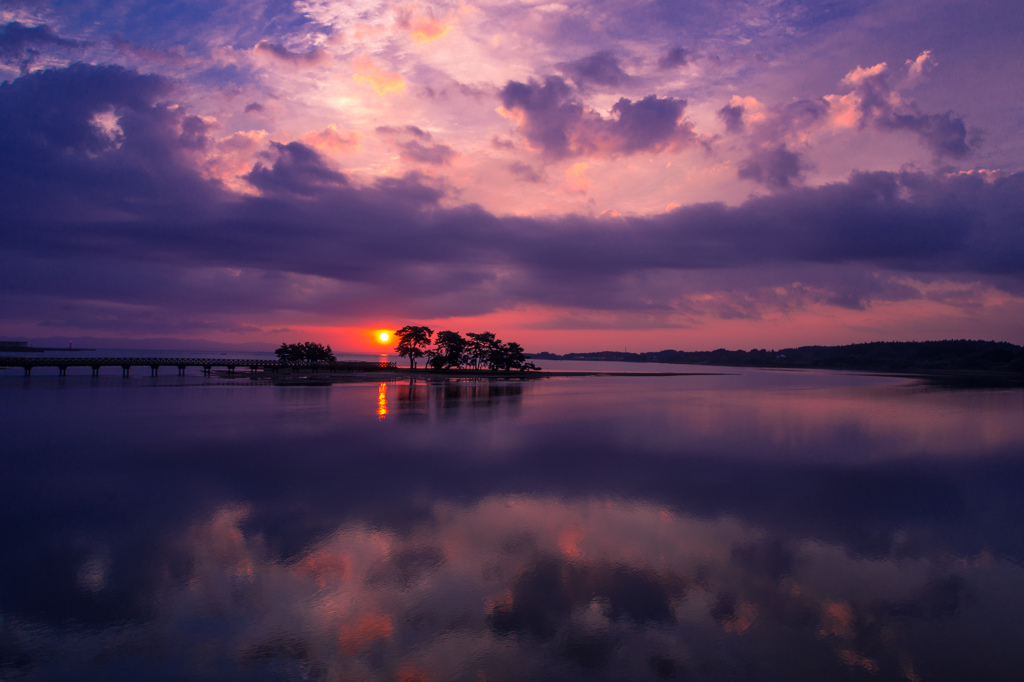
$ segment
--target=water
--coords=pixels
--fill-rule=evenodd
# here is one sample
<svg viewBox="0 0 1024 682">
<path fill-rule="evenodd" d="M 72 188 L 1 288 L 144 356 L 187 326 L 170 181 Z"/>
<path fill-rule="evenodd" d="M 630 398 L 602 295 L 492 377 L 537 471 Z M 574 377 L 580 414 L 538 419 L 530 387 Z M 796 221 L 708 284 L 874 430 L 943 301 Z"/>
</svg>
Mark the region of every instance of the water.
<svg viewBox="0 0 1024 682">
<path fill-rule="evenodd" d="M 245 378 L 0 376 L 0 415 L 4 473 L 0 481 L 0 679 L 53 680 L 922 680 L 1019 680 L 1024 670 L 1018 651 L 1024 636 L 1024 391 L 952 390 L 897 377 L 701 367 L 721 376 L 552 378 L 532 381 L 410 381 L 315 387 L 254 386 Z M 695 369 L 629 365 L 631 371 Z"/>
</svg>

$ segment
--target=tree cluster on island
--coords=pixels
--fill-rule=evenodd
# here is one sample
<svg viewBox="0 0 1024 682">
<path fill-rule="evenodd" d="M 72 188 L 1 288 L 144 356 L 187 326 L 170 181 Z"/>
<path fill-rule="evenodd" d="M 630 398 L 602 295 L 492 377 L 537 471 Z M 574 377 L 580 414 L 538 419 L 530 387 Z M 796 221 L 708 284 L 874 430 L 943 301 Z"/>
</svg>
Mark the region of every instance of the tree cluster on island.
<svg viewBox="0 0 1024 682">
<path fill-rule="evenodd" d="M 280 347 L 276 349 L 275 353 L 281 361 L 291 363 L 326 364 L 335 363 L 335 357 L 330 345 L 325 346 L 321 344 L 312 342 L 305 342 L 293 344 L 282 343 Z"/>
<path fill-rule="evenodd" d="M 393 334 L 399 341 L 395 350 L 400 356 L 410 358 L 410 368 L 415 369 L 419 358 L 426 358 L 425 366 L 435 369 L 485 369 L 497 371 L 528 371 L 538 369 L 525 354 L 522 346 L 515 342 L 503 342 L 490 332 L 460 334 L 454 331 L 439 331 L 435 337 L 432 329 L 424 326 L 405 326 Z"/>
</svg>

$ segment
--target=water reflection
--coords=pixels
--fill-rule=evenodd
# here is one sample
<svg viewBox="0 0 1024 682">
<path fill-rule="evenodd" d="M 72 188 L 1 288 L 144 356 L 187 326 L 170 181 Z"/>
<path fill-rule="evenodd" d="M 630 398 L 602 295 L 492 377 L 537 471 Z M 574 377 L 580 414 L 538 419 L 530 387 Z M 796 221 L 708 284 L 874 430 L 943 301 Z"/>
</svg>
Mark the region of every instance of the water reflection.
<svg viewBox="0 0 1024 682">
<path fill-rule="evenodd" d="M 1024 392 L 946 392 L 889 378 L 761 376 L 641 380 L 603 378 L 476 382 L 419 380 L 332 387 L 205 386 L 131 388 L 119 383 L 0 391 L 0 425 L 7 450 L 0 485 L 0 679 L 479 680 L 786 679 L 1019 680 L 1019 614 L 1024 604 Z"/>
<path fill-rule="evenodd" d="M 397 415 L 405 421 L 456 421 L 466 418 L 477 420 L 488 420 L 496 418 L 511 418 L 519 415 L 523 396 L 529 393 L 533 385 L 531 381 L 499 379 L 482 381 L 453 379 L 445 380 L 429 380 L 412 378 L 405 382 L 395 382 L 395 403 Z"/>
<path fill-rule="evenodd" d="M 245 527 L 253 508 L 243 504 L 225 506 L 189 527 L 164 548 L 148 618 L 103 631 L 76 631 L 77 646 L 68 652 L 62 631 L 8 618 L 5 627 L 5 654 L 44 677 L 68 664 L 89 664 L 99 651 L 107 662 L 134 656 L 161 664 L 169 654 L 182 669 L 207 675 L 241 665 L 247 679 L 479 680 L 558 679 L 775 679 L 780 669 L 789 680 L 841 679 L 870 672 L 874 679 L 1010 679 L 1017 658 L 1011 655 L 1021 606 L 1021 566 L 990 555 L 869 558 L 811 540 L 784 536 L 730 517 L 703 519 L 649 504 L 611 499 L 564 500 L 532 496 L 491 496 L 469 506 L 439 502 L 413 527 L 401 532 L 352 520 L 290 558 L 273 556 L 260 533 Z M 107 587 L 95 580 L 82 588 L 102 592 Z"/>
</svg>

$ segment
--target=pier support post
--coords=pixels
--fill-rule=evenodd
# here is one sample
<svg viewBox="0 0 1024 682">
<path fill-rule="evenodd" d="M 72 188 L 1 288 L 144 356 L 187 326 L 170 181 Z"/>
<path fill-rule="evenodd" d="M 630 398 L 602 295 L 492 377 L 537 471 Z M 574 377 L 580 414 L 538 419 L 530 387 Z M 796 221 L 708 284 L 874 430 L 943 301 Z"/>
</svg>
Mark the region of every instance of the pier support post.
<svg viewBox="0 0 1024 682">
<path fill-rule="evenodd" d="M 30 376 L 32 367 L 27 365 L 25 366 L 24 367 L 24 372 L 26 377 Z"/>
<path fill-rule="evenodd" d="M 248 368 L 250 368 L 250 373 L 256 373 L 257 369 L 258 368 L 254 365 L 252 365 Z"/>
<path fill-rule="evenodd" d="M 158 376 L 158 373 L 159 365 L 151 365 L 151 376 L 154 377 Z"/>
<path fill-rule="evenodd" d="M 235 365 L 227 365 L 227 366 L 229 373 L 234 373 L 235 369 Z"/>
<path fill-rule="evenodd" d="M 124 377 L 129 377 L 131 365 L 122 365 L 123 374 L 121 375 Z"/>
<path fill-rule="evenodd" d="M 91 366 L 92 372 L 92 376 L 95 377 L 99 377 L 100 365 L 93 365 Z"/>
<path fill-rule="evenodd" d="M 185 374 L 185 370 L 186 366 L 184 365 L 178 365 L 178 376 L 184 376 Z"/>
<path fill-rule="evenodd" d="M 203 370 L 203 375 L 206 376 L 210 376 L 211 374 L 212 366 L 210 365 L 204 365 L 202 366 Z"/>
<path fill-rule="evenodd" d="M 67 366 L 65 365 L 61 365 L 63 366 L 58 366 L 59 372 L 59 376 L 66 376 Z"/>
</svg>

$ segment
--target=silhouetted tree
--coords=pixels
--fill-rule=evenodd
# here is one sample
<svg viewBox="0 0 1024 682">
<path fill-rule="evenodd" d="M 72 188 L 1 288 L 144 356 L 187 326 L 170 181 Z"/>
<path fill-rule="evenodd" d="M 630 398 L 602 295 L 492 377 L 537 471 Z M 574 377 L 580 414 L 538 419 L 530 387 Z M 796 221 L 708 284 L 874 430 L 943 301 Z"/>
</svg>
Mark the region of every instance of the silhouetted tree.
<svg viewBox="0 0 1024 682">
<path fill-rule="evenodd" d="M 502 349 L 504 355 L 502 368 L 508 371 L 515 369 L 523 371 L 525 368 L 527 358 L 524 353 L 524 349 L 516 342 L 511 342 L 507 344 L 504 344 Z"/>
<path fill-rule="evenodd" d="M 495 334 L 488 332 L 481 333 L 467 333 L 468 340 L 466 344 L 465 352 L 468 360 L 472 362 L 473 366 L 478 369 L 483 364 L 489 364 L 489 359 L 492 352 L 501 345 L 501 341 L 496 338 Z"/>
<path fill-rule="evenodd" d="M 526 362 L 529 358 L 524 354 L 524 350 L 516 341 L 505 344 L 498 341 L 492 347 L 487 360 L 489 369 L 509 371 L 514 369 L 520 371 L 535 370 L 538 368 L 532 363 Z"/>
<path fill-rule="evenodd" d="M 318 364 L 332 363 L 336 361 L 330 345 L 324 346 L 318 343 L 308 342 L 304 342 L 303 349 L 304 359 L 308 362 Z"/>
<path fill-rule="evenodd" d="M 289 344 L 282 342 L 281 346 L 274 351 L 280 361 L 289 362 L 294 362 L 300 360 L 302 350 L 300 344 Z"/>
<path fill-rule="evenodd" d="M 415 369 L 417 358 L 423 357 L 431 341 L 433 330 L 425 326 L 406 326 L 394 333 L 399 340 L 396 351 L 401 357 L 408 357 L 410 361 L 410 368 Z"/>
<path fill-rule="evenodd" d="M 283 343 L 275 352 L 279 359 L 286 362 L 307 362 L 317 364 L 322 364 L 334 362 L 335 358 L 331 347 L 312 342 L 292 344 Z"/>
<path fill-rule="evenodd" d="M 465 352 L 467 341 L 458 332 L 448 331 L 439 331 L 435 340 L 435 347 L 427 352 L 430 356 L 429 364 L 436 369 L 449 369 L 462 366 L 466 360 Z"/>
<path fill-rule="evenodd" d="M 491 332 L 467 333 L 465 338 L 458 332 L 448 330 L 437 332 L 433 347 L 429 346 L 433 331 L 426 327 L 406 326 L 394 333 L 400 339 L 396 350 L 401 356 L 410 358 L 410 368 L 415 368 L 416 358 L 426 357 L 425 365 L 435 369 L 450 369 L 464 367 L 480 368 L 485 366 L 492 370 L 537 370 L 536 366 L 529 362 L 522 346 L 514 342 L 505 344 Z"/>
</svg>

